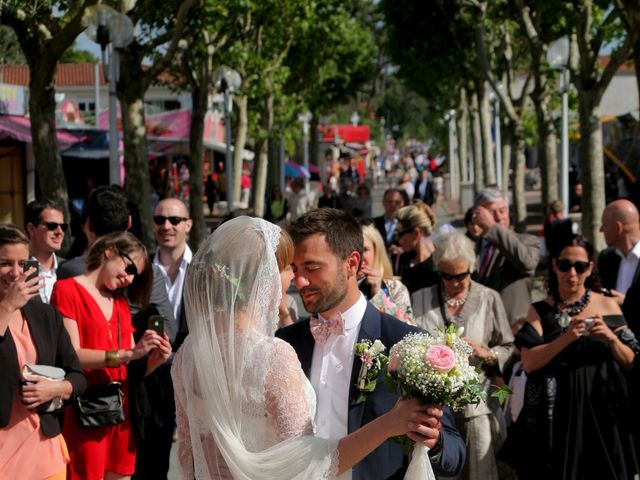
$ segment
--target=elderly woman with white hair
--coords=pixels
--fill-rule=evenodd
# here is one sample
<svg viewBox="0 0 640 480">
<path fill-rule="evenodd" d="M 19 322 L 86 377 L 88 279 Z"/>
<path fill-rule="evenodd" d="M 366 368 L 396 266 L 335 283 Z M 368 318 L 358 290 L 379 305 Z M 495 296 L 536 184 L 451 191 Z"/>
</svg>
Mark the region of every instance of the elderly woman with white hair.
<svg viewBox="0 0 640 480">
<path fill-rule="evenodd" d="M 471 275 L 477 262 L 473 242 L 461 233 L 454 232 L 442 235 L 435 242 L 435 249 L 432 258 L 442 281 L 432 287 L 419 290 L 412 295 L 412 304 L 417 325 L 431 332 L 453 325 L 464 328 L 463 337 L 473 349 L 471 364 L 481 365 L 480 381 L 487 393 L 487 399 L 476 405 L 469 405 L 456 414 L 456 424 L 465 439 L 467 447 L 467 461 L 460 478 L 475 479 L 499 478 L 495 454 L 504 440 L 506 432 L 501 409 L 496 399 L 489 395 L 493 376 L 498 375 L 512 353 L 514 340 L 500 295 L 495 291 L 471 280 Z"/>
</svg>

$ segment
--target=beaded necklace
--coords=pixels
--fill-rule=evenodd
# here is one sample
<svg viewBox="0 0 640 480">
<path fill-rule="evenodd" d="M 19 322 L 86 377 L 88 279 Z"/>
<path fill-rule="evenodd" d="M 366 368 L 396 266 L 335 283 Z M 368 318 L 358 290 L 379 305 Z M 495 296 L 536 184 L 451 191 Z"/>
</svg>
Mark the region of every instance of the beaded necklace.
<svg viewBox="0 0 640 480">
<path fill-rule="evenodd" d="M 586 289 L 585 292 L 581 298 L 574 302 L 569 302 L 561 300 L 558 295 L 554 295 L 555 303 L 554 301 L 555 318 L 561 328 L 566 328 L 568 327 L 572 317 L 574 317 L 583 311 L 589 303 L 590 297 L 590 289 Z"/>
</svg>

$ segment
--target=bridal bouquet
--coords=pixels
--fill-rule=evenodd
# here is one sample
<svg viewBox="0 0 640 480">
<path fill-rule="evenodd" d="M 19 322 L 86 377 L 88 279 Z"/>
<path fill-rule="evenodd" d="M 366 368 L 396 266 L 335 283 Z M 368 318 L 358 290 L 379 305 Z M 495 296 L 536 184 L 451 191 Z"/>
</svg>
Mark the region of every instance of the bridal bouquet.
<svg viewBox="0 0 640 480">
<path fill-rule="evenodd" d="M 472 348 L 461 338 L 463 327 L 457 329 L 451 324 L 446 330 L 436 332 L 432 335 L 421 333 L 410 333 L 391 348 L 385 383 L 393 392 L 399 388 L 405 398 L 419 398 L 422 402 L 438 404 L 450 407 L 454 410 L 460 410 L 466 405 L 479 403 L 485 397 L 476 369 L 469 365 L 469 357 L 472 353 Z M 427 448 L 421 445 L 414 448 L 413 442 L 406 437 L 401 437 L 399 441 L 405 449 L 413 449 L 413 455 L 405 479 L 416 478 L 435 478 L 432 471 Z"/>
<path fill-rule="evenodd" d="M 469 357 L 474 350 L 460 337 L 463 331 L 462 327 L 457 330 L 451 325 L 447 330 L 437 332 L 433 335 L 418 333 L 409 334 L 391 348 L 388 370 L 387 385 L 394 389 L 399 388 L 406 398 L 419 398 L 425 403 L 434 403 L 448 406 L 457 411 L 470 404 L 477 404 L 485 395 L 480 385 L 478 373 L 475 368 L 469 364 Z"/>
</svg>

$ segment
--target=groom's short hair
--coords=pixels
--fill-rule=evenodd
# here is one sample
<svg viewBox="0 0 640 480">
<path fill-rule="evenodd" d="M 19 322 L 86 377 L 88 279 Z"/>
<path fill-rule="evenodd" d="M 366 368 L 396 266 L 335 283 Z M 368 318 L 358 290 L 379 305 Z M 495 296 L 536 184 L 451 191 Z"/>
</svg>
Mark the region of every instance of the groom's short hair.
<svg viewBox="0 0 640 480">
<path fill-rule="evenodd" d="M 317 234 L 323 234 L 329 249 L 341 259 L 344 259 L 356 250 L 362 258 L 364 247 L 362 229 L 356 218 L 344 211 L 331 208 L 320 208 L 309 211 L 290 224 L 287 229 L 296 245 L 312 235 Z"/>
</svg>

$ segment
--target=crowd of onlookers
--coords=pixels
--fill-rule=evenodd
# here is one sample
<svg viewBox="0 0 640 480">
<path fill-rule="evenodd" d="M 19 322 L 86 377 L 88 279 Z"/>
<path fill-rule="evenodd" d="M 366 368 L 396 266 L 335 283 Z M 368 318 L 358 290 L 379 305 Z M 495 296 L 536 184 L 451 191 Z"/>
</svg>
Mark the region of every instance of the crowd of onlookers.
<svg viewBox="0 0 640 480">
<path fill-rule="evenodd" d="M 313 207 L 345 209 L 361 220 L 364 252 L 358 275 L 361 293 L 378 309 L 430 332 L 453 324 L 464 329 L 464 337 L 473 350 L 471 361 L 479 368 L 487 399 L 456 413 L 456 423 L 467 444 L 467 461 L 461 478 L 632 478 L 639 473 L 636 446 L 640 415 L 632 406 L 640 397 L 636 364 L 640 286 L 640 217 L 634 204 L 624 199 L 611 202 L 602 213 L 602 230 L 609 248 L 598 254 L 587 240 L 575 232 L 559 205 L 551 205 L 544 226 L 547 297 L 532 304 L 533 279 L 541 263 L 540 238 L 511 230 L 508 194 L 491 187 L 480 191 L 464 219 L 465 233 L 438 224 L 432 207 L 442 196 L 440 166 L 432 156 L 419 154 L 394 161 L 386 175 L 397 183 L 383 193 L 383 215 L 372 218 L 371 189 L 354 174 L 328 179 L 316 204 L 312 202 L 301 179 L 291 182 L 289 196 L 274 186 L 269 193 L 265 216 L 275 223 L 294 221 Z M 67 227 L 61 207 L 43 198 L 26 206 L 24 227 L 0 225 L 0 359 L 4 381 L 0 414 L 0 477 L 77 479 L 166 478 L 175 427 L 175 406 L 170 370 L 173 355 L 188 333 L 181 293 L 192 252 L 187 244 L 191 223 L 186 205 L 175 197 L 158 201 L 152 219 L 158 250 L 149 253 L 138 237 L 135 210 L 118 187 L 99 187 L 90 194 L 81 220 L 85 249 L 77 256 L 65 260 L 59 257 Z M 82 406 L 96 398 L 107 399 L 113 390 L 122 415 L 111 413 L 91 418 Z M 288 297 L 280 308 L 281 326 L 296 321 L 295 304 Z M 513 391 L 503 406 L 491 393 L 501 385 L 511 384 Z"/>
</svg>

